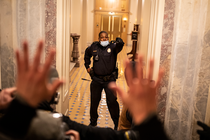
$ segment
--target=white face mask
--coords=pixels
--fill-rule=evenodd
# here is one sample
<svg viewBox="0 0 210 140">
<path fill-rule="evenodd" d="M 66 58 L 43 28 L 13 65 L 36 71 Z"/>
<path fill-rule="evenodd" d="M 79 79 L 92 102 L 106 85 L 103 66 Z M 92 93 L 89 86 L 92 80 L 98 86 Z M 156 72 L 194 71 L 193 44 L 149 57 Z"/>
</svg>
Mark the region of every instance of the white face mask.
<svg viewBox="0 0 210 140">
<path fill-rule="evenodd" d="M 109 43 L 108 39 L 107 41 L 100 41 L 100 44 L 104 47 L 106 47 Z"/>
</svg>

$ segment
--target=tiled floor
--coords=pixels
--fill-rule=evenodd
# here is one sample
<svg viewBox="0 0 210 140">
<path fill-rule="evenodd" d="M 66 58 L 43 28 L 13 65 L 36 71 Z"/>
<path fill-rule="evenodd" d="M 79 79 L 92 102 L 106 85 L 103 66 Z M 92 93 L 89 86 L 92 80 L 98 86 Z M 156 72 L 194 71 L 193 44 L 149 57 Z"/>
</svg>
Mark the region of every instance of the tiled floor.
<svg viewBox="0 0 210 140">
<path fill-rule="evenodd" d="M 80 62 L 81 66 L 77 68 L 74 67 L 71 71 L 70 74 L 71 83 L 70 84 L 69 107 L 69 115 L 71 119 L 77 122 L 88 125 L 90 117 L 89 113 L 90 107 L 90 87 L 91 79 L 85 68 L 83 64 L 84 64 L 83 57 L 82 57 Z M 106 103 L 106 98 L 104 90 L 102 93 L 102 97 L 99 105 L 98 110 L 99 117 L 97 122 L 98 122 L 97 126 L 100 127 L 109 127 L 113 128 L 114 126 L 113 122 L 110 116 Z M 124 72 L 123 74 L 124 69 L 123 60 L 127 57 L 126 53 L 130 51 L 132 47 L 124 47 L 122 51 L 118 54 L 118 59 L 119 77 L 117 80 L 117 84 L 121 86 L 125 90 L 127 90 L 127 86 L 124 77 Z M 118 101 L 120 106 L 120 110 L 121 110 L 123 105 L 121 101 L 118 97 Z"/>
</svg>

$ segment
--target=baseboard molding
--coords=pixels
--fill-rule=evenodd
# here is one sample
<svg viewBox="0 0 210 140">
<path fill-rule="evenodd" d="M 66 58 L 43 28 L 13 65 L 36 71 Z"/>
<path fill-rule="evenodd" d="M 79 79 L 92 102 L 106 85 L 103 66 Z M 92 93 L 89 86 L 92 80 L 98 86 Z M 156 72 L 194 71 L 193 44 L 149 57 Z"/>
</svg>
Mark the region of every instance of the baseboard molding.
<svg viewBox="0 0 210 140">
<path fill-rule="evenodd" d="M 68 116 L 68 109 L 67 109 L 64 115 L 67 116 Z"/>
<path fill-rule="evenodd" d="M 77 63 L 71 62 L 70 63 L 70 71 L 73 69 L 76 64 Z"/>
</svg>

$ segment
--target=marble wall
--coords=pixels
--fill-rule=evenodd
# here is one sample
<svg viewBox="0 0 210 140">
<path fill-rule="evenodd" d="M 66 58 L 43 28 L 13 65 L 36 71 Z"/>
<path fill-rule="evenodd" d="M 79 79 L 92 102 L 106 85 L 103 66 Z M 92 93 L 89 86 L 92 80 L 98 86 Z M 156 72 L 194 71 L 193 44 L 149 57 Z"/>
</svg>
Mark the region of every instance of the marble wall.
<svg viewBox="0 0 210 140">
<path fill-rule="evenodd" d="M 47 57 L 49 52 L 49 48 L 55 48 L 56 46 L 56 0 L 45 0 L 45 58 Z M 55 59 L 54 58 L 53 64 L 55 67 L 56 63 Z"/>
<path fill-rule="evenodd" d="M 15 82 L 14 77 L 14 61 L 13 42 L 12 35 L 13 37 L 12 24 L 12 0 L 0 0 L 0 53 L 1 69 L 1 73 L 0 71 L 1 77 L 1 88 L 5 88 L 14 86 Z"/>
<path fill-rule="evenodd" d="M 170 69 L 171 61 L 171 55 L 173 39 L 174 27 L 174 23 L 175 5 L 175 0 L 165 0 L 164 16 L 163 25 L 162 35 L 161 54 L 160 63 L 160 67 L 163 67 L 165 70 L 165 74 L 163 78 L 162 83 L 159 90 L 158 95 L 158 115 L 162 122 L 164 122 L 166 106 L 166 99 L 168 91 L 168 86 Z"/>
<path fill-rule="evenodd" d="M 0 46 L 1 50 L 0 54 L 1 66 L 1 83 L 3 88 L 14 86 L 15 77 L 16 71 L 16 67 L 14 59 L 14 52 L 13 52 L 15 48 L 21 48 L 21 44 L 23 40 L 28 40 L 29 44 L 29 54 L 30 60 L 32 59 L 36 50 L 37 41 L 40 39 L 45 39 L 45 51 L 41 61 L 43 62 L 47 56 L 49 47 L 56 47 L 56 0 L 21 0 L 17 1 L 7 0 L 0 0 L 0 9 L 1 13 L 0 24 Z M 55 59 L 53 63 L 55 66 Z"/>
<path fill-rule="evenodd" d="M 181 140 L 185 140 L 198 139 L 196 132 L 197 127 L 196 122 L 198 120 L 204 121 L 205 119 L 207 100 L 210 81 L 210 57 L 208 54 L 210 53 L 209 44 L 209 27 L 208 29 L 205 27 L 209 26 L 208 17 L 207 11 L 210 10 L 210 7 L 208 7 L 208 0 L 184 0 L 186 1 L 179 0 L 175 0 L 175 16 L 174 23 L 172 47 L 166 50 L 162 49 L 163 53 L 171 50 L 172 53 L 165 57 L 165 59 L 169 59 L 169 61 L 162 61 L 162 64 L 167 70 L 169 77 L 166 76 L 164 80 L 168 78 L 167 86 L 161 88 L 161 93 L 159 94 L 167 93 L 166 102 L 165 119 L 164 124 L 169 136 L 173 139 Z M 164 65 L 167 62 L 168 64 Z"/>
<path fill-rule="evenodd" d="M 22 1 L 17 1 L 16 5 L 16 9 L 12 9 L 17 11 L 16 12 L 17 32 L 17 37 L 18 47 L 20 47 L 23 40 L 28 40 L 29 44 L 29 48 L 30 60 L 33 57 L 35 52 L 36 52 L 37 42 L 40 39 L 44 39 L 45 35 L 45 25 L 44 27 L 45 19 L 45 0 L 20 0 Z"/>
</svg>

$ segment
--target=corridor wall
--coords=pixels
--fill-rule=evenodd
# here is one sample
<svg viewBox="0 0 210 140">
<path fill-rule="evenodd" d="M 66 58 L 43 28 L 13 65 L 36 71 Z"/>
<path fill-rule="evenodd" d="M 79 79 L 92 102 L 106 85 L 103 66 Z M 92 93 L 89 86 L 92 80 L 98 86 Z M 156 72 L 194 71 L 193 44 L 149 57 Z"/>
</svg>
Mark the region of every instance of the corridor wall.
<svg viewBox="0 0 210 140">
<path fill-rule="evenodd" d="M 14 50 L 21 47 L 21 44 L 23 40 L 27 39 L 29 42 L 30 50 L 29 48 L 30 60 L 33 55 L 35 51 L 37 41 L 41 38 L 44 38 L 45 30 L 44 21 L 45 23 L 45 1 L 41 0 L 23 0 L 19 1 L 7 0 L 2 0 L 0 1 L 1 24 L 0 28 L 1 34 L 1 55 L 0 53 L 1 61 L 1 78 L 2 88 L 5 88 L 14 86 L 16 71 L 16 67 L 14 59 Z"/>
<path fill-rule="evenodd" d="M 14 60 L 13 49 L 14 51 L 13 44 L 13 33 L 12 22 L 13 18 L 12 5 L 12 1 L 10 0 L 0 0 L 0 52 L 1 68 L 0 72 L 1 76 L 1 88 L 4 88 L 13 86 L 15 81 L 14 80 L 15 73 L 14 64 L 15 64 Z"/>
</svg>

